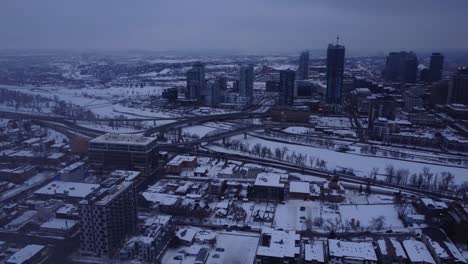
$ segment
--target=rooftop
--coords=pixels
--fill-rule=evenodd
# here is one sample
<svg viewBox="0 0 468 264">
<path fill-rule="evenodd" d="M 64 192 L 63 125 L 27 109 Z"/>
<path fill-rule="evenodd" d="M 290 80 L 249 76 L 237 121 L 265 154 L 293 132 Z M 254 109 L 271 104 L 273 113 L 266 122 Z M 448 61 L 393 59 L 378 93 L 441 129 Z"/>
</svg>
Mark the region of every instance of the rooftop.
<svg viewBox="0 0 468 264">
<path fill-rule="evenodd" d="M 354 258 L 367 260 L 374 261 L 378 261 L 372 243 L 368 242 L 352 242 L 330 239 L 328 240 L 329 252 L 330 256 L 335 257 L 341 257 Z"/>
<path fill-rule="evenodd" d="M 146 137 L 134 134 L 125 134 L 109 133 L 104 135 L 103 135 L 96 138 L 90 141 L 92 143 L 97 143 L 118 144 L 127 144 L 146 145 L 156 140 L 156 138 L 150 137 Z"/>
<path fill-rule="evenodd" d="M 256 178 L 255 185 L 256 186 L 276 187 L 283 188 L 284 186 L 284 184 L 280 182 L 282 175 L 278 174 L 270 173 L 259 173 Z"/>
<path fill-rule="evenodd" d="M 126 179 L 124 180 L 130 181 L 136 178 L 137 177 L 142 173 L 138 171 L 122 170 L 114 170 L 110 175 L 111 177 L 122 178 L 122 177 Z"/>
<path fill-rule="evenodd" d="M 45 247 L 41 245 L 32 244 L 26 246 L 18 251 L 10 257 L 7 261 L 9 263 L 13 263 L 18 264 L 25 263 L 25 262 L 33 257 L 44 249 Z"/>
<path fill-rule="evenodd" d="M 378 244 L 380 251 L 383 255 L 388 255 L 394 257 L 401 257 L 406 259 L 407 257 L 405 252 L 400 242 L 394 239 L 390 239 L 386 238 L 388 239 L 382 239 L 378 240 Z"/>
<path fill-rule="evenodd" d="M 262 236 L 270 236 L 270 242 L 268 246 L 259 246 L 257 249 L 257 255 L 262 256 L 281 258 L 292 258 L 296 255 L 300 253 L 300 248 L 296 245 L 296 241 L 300 240 L 300 235 L 293 231 L 282 231 L 273 229 L 273 228 L 266 227 L 262 229 Z"/>
<path fill-rule="evenodd" d="M 41 225 L 41 228 L 53 229 L 64 230 L 68 230 L 72 228 L 78 224 L 78 221 L 66 219 L 56 218 L 52 218 L 48 220 L 48 221 Z"/>
<path fill-rule="evenodd" d="M 64 195 L 70 197 L 80 198 L 84 198 L 99 188 L 101 186 L 98 184 L 93 184 L 73 182 L 58 181 L 54 181 L 34 192 L 35 194 L 50 195 Z"/>
<path fill-rule="evenodd" d="M 79 161 L 71 164 L 59 171 L 59 173 L 70 173 L 74 171 L 84 165 L 85 163 L 81 161 Z"/>
<path fill-rule="evenodd" d="M 311 183 L 307 182 L 291 181 L 290 184 L 289 192 L 294 193 L 300 193 L 309 194 L 310 192 L 310 184 Z"/>
<path fill-rule="evenodd" d="M 323 241 L 318 240 L 314 240 L 311 244 L 305 244 L 305 256 L 304 256 L 306 261 L 314 261 L 314 260 L 321 263 L 324 263 L 324 245 Z"/>
<path fill-rule="evenodd" d="M 405 240 L 403 241 L 403 245 L 406 251 L 411 262 L 423 262 L 428 263 L 435 264 L 435 262 L 426 246 L 425 246 L 423 242 L 412 239 L 410 240 Z"/>
<path fill-rule="evenodd" d="M 198 158 L 196 156 L 178 155 L 171 160 L 166 164 L 168 165 L 177 166 L 184 162 L 192 162 Z"/>
</svg>

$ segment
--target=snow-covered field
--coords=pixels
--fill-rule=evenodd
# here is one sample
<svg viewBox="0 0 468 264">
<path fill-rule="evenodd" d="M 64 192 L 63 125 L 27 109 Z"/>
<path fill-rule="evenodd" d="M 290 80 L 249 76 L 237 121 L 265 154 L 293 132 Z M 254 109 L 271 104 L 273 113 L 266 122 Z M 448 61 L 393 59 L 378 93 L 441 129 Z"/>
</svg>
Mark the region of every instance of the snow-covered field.
<svg viewBox="0 0 468 264">
<path fill-rule="evenodd" d="M 80 106 L 91 111 L 100 117 L 113 117 L 117 116 L 138 117 L 174 117 L 173 114 L 165 112 L 155 112 L 144 109 L 139 109 L 125 106 L 120 104 L 119 101 L 126 98 L 130 98 L 147 97 L 153 95 L 160 95 L 164 87 L 147 86 L 142 88 L 119 87 L 103 88 L 86 88 L 78 89 L 54 87 L 46 87 L 18 86 L 12 86 L 0 85 L 0 88 L 4 88 L 12 90 L 17 90 L 26 93 L 40 95 L 52 99 L 56 97 L 60 100 Z"/>
<path fill-rule="evenodd" d="M 356 175 L 365 177 L 369 175 L 373 168 L 379 168 L 379 172 L 382 173 L 387 165 L 392 165 L 397 169 L 407 169 L 412 173 L 418 173 L 422 172 L 423 168 L 428 167 L 432 173 L 439 173 L 446 171 L 453 173 L 455 177 L 455 182 L 459 184 L 468 181 L 468 169 L 464 168 L 446 166 L 442 165 L 426 164 L 417 162 L 398 160 L 388 158 L 372 157 L 339 152 L 331 150 L 313 147 L 277 142 L 261 139 L 249 135 L 246 140 L 242 134 L 231 138 L 232 139 L 236 139 L 249 144 L 252 148 L 256 143 L 269 147 L 273 152 L 275 148 L 288 147 L 288 154 L 294 153 L 298 154 L 300 153 L 309 157 L 319 158 L 324 160 L 328 163 L 326 165 L 328 170 L 347 168 L 352 168 Z M 233 150 L 226 149 L 221 147 L 209 146 L 209 148 L 222 152 L 233 152 Z"/>
<path fill-rule="evenodd" d="M 403 228 L 403 224 L 398 217 L 398 213 L 393 204 L 382 204 L 378 205 L 339 205 L 339 210 L 341 217 L 342 223 L 351 222 L 353 218 L 355 222 L 359 219 L 361 227 L 368 227 L 372 226 L 372 220 L 381 216 L 385 217 L 384 218 L 384 227 L 388 229 L 394 229 Z"/>
</svg>

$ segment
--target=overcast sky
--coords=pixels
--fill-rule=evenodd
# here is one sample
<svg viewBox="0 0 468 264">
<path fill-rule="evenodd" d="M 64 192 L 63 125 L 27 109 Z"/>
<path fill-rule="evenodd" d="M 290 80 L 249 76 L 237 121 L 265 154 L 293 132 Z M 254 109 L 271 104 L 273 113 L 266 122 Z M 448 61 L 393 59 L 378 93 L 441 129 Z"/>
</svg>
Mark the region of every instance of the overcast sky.
<svg viewBox="0 0 468 264">
<path fill-rule="evenodd" d="M 154 50 L 205 50 L 288 51 L 325 48 L 339 34 L 346 47 L 352 50 L 369 49 L 376 50 L 407 49 L 425 49 L 468 48 L 468 0 L 462 0 L 194 0 L 3 0 L 0 4 L 0 49 L 91 49 L 112 50 L 131 49 Z"/>
</svg>

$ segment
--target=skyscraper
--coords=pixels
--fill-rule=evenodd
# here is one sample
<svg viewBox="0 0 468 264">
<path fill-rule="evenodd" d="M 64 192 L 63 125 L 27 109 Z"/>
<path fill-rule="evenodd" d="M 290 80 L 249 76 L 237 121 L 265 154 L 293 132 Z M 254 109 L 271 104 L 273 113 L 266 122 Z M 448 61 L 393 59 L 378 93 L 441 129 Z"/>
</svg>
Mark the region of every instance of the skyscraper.
<svg viewBox="0 0 468 264">
<path fill-rule="evenodd" d="M 385 78 L 388 81 L 397 81 L 399 77 L 400 57 L 400 53 L 396 52 L 390 52 L 386 59 Z"/>
<path fill-rule="evenodd" d="M 254 73 L 254 69 L 253 65 L 249 65 L 247 66 L 242 66 L 240 69 L 239 90 L 239 94 L 241 97 L 245 97 L 247 105 L 248 104 L 250 104 L 253 100 L 253 93 Z"/>
<path fill-rule="evenodd" d="M 403 54 L 402 57 L 402 65 L 400 69 L 402 73 L 401 72 L 401 76 L 400 80 L 404 82 L 411 83 L 412 83 L 416 82 L 418 74 L 418 66 L 419 64 L 418 59 L 415 53 L 413 52 L 408 52 L 410 53 Z"/>
<path fill-rule="evenodd" d="M 200 62 L 195 62 L 197 63 L 194 63 L 191 69 L 187 71 L 186 79 L 187 85 L 186 97 L 190 99 L 194 99 L 200 101 L 201 99 L 201 94 L 205 87 L 205 69 L 204 65 Z"/>
<path fill-rule="evenodd" d="M 205 105 L 208 106 L 212 107 L 216 107 L 219 105 L 220 101 L 220 82 L 219 84 L 218 80 L 211 80 L 209 81 L 208 81 L 206 86 L 207 90 L 207 95 L 205 99 Z"/>
<path fill-rule="evenodd" d="M 309 75 L 309 51 L 305 51 L 300 54 L 299 63 L 299 67 L 297 73 L 298 80 L 304 80 L 308 79 Z"/>
<path fill-rule="evenodd" d="M 337 45 L 329 44 L 327 51 L 327 72 L 326 76 L 327 80 L 326 99 L 326 102 L 330 104 L 339 104 L 341 101 L 342 92 L 343 84 L 344 64 L 345 52 L 345 47 L 337 43 Z"/>
<path fill-rule="evenodd" d="M 440 81 L 442 77 L 442 73 L 444 61 L 444 56 L 440 53 L 432 53 L 430 61 L 429 72 L 430 70 L 430 80 L 431 82 L 435 82 Z"/>
<path fill-rule="evenodd" d="M 450 87 L 449 92 L 450 103 L 453 103 L 464 104 L 468 106 L 468 68 L 466 67 L 459 67 L 455 75 L 453 76 Z"/>
<path fill-rule="evenodd" d="M 80 252 L 84 255 L 88 255 L 100 257 L 112 257 L 122 245 L 125 241 L 125 238 L 135 232 L 137 223 L 136 193 L 133 186 L 133 182 L 127 181 L 123 178 L 108 178 L 102 185 L 103 188 L 97 190 L 89 197 L 79 203 L 81 222 Z"/>
<path fill-rule="evenodd" d="M 387 56 L 385 74 L 385 79 L 388 81 L 415 82 L 417 80 L 418 64 L 418 58 L 414 52 L 407 52 L 404 51 L 400 52 L 392 52 Z"/>
<path fill-rule="evenodd" d="M 289 70 L 283 70 L 280 72 L 279 99 L 279 105 L 280 105 L 284 106 L 289 105 L 289 106 L 293 104 L 294 94 L 295 72 L 292 70 L 287 69 Z"/>
</svg>

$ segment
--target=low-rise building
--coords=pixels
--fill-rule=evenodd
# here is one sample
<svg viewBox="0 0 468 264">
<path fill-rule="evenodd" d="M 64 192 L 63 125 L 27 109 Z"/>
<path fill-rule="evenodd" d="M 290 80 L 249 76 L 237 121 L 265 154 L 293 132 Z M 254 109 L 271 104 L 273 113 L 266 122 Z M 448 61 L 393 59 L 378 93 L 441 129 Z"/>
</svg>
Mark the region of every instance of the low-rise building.
<svg viewBox="0 0 468 264">
<path fill-rule="evenodd" d="M 174 236 L 175 226 L 172 221 L 172 216 L 160 215 L 159 216 L 146 219 L 143 229 L 142 234 L 131 238 L 123 247 L 120 251 L 120 260 L 136 260 L 144 262 L 153 263 L 159 261 L 170 241 Z"/>
<path fill-rule="evenodd" d="M 391 238 L 385 238 L 377 241 L 378 246 L 379 250 L 378 249 L 377 253 L 382 264 L 398 264 L 407 263 L 408 260 L 405 252 L 402 245 L 401 244 L 398 240 Z"/>
<path fill-rule="evenodd" d="M 285 185 L 282 181 L 282 176 L 284 179 L 288 175 L 284 175 L 272 173 L 261 173 L 257 175 L 254 185 L 254 190 L 253 194 L 254 198 L 261 200 L 273 200 L 280 201 L 284 200 Z"/>
<path fill-rule="evenodd" d="M 180 175 L 180 173 L 184 170 L 194 170 L 197 165 L 197 157 L 195 156 L 178 155 L 175 157 L 166 164 L 166 171 L 169 173 Z"/>
<path fill-rule="evenodd" d="M 316 240 L 304 245 L 304 263 L 307 264 L 315 264 L 326 263 L 326 259 L 325 248 L 324 242 L 319 240 Z"/>
<path fill-rule="evenodd" d="M 75 220 L 64 219 L 58 218 L 51 218 L 40 226 L 40 230 L 43 232 L 49 233 L 53 235 L 58 235 L 66 237 L 67 236 L 71 235 L 77 231 L 78 231 L 78 225 L 79 221 Z"/>
<path fill-rule="evenodd" d="M 8 264 L 27 264 L 40 263 L 44 263 L 48 257 L 48 254 L 45 254 L 45 253 L 47 249 L 44 245 L 31 244 L 24 247 L 12 255 L 5 263 Z"/>
<path fill-rule="evenodd" d="M 424 228 L 423 231 L 422 239 L 425 244 L 431 253 L 433 257 L 437 264 L 466 264 L 467 262 L 461 253 L 453 243 L 441 229 L 435 228 Z"/>
<path fill-rule="evenodd" d="M 337 240 L 333 239 L 329 239 L 328 242 L 329 259 L 329 263 L 334 264 L 343 264 L 347 263 L 360 264 L 372 264 L 377 263 L 377 257 L 372 243 L 368 242 L 354 242 Z"/>
<path fill-rule="evenodd" d="M 272 228 L 263 228 L 262 231 L 259 244 L 257 251 L 255 260 L 255 264 L 281 263 L 288 264 L 292 264 L 297 263 L 300 256 L 300 235 L 293 231 L 286 231 L 276 230 Z"/>
<path fill-rule="evenodd" d="M 41 188 L 35 191 L 34 194 L 37 198 L 46 200 L 54 198 L 57 199 L 62 199 L 66 201 L 74 202 L 78 202 L 83 199 L 84 199 L 90 195 L 94 192 L 99 189 L 100 185 L 98 184 L 93 184 L 74 182 L 57 181 L 53 181 Z"/>
<path fill-rule="evenodd" d="M 69 181 L 71 182 L 76 181 L 81 181 L 86 177 L 87 173 L 87 169 L 85 163 L 81 161 L 76 162 L 71 164 L 59 171 L 59 179 L 63 181 Z"/>
<path fill-rule="evenodd" d="M 407 239 L 409 240 L 404 240 L 402 243 L 409 260 L 412 262 L 410 263 L 419 264 L 436 264 L 436 263 L 431 255 L 430 251 L 427 248 L 423 242 L 413 239 Z"/>
</svg>

